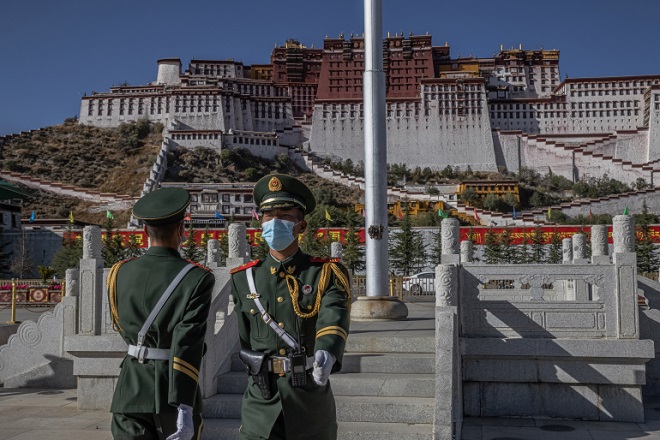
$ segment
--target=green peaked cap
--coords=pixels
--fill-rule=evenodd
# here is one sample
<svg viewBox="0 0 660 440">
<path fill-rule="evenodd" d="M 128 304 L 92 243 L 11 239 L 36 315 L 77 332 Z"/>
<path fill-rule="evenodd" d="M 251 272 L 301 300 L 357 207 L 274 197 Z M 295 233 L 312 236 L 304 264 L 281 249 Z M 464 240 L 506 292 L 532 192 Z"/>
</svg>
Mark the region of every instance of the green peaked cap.
<svg viewBox="0 0 660 440">
<path fill-rule="evenodd" d="M 300 208 L 307 214 L 311 212 L 315 209 L 316 203 L 314 196 L 309 188 L 301 181 L 291 176 L 283 174 L 270 174 L 262 178 L 256 183 L 253 191 L 254 201 L 260 211 L 265 211 L 270 209 L 296 207 Z"/>
<path fill-rule="evenodd" d="M 190 194 L 185 190 L 181 188 L 162 188 L 151 192 L 139 199 L 135 204 L 133 208 L 133 216 L 138 219 L 149 225 L 157 226 L 176 222 L 181 220 L 185 217 L 186 211 L 191 199 Z"/>
</svg>

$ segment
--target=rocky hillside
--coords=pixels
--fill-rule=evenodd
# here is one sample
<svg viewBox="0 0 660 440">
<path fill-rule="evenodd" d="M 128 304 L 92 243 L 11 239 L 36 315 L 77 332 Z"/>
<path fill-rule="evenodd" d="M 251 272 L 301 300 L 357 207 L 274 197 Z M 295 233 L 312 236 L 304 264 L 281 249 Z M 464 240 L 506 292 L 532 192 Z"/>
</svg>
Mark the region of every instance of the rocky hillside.
<svg viewBox="0 0 660 440">
<path fill-rule="evenodd" d="M 0 168 L 49 181 L 62 183 L 104 192 L 138 196 L 154 162 L 162 141 L 161 126 L 144 121 L 137 124 L 124 124 L 116 129 L 105 129 L 82 125 L 74 121 L 68 121 L 63 124 L 38 130 L 9 139 L 0 148 Z M 211 149 L 197 148 L 190 150 L 182 148 L 171 153 L 168 159 L 168 172 L 165 180 L 177 182 L 254 182 L 271 171 L 294 174 L 307 183 L 323 202 L 348 207 L 360 200 L 361 192 L 326 181 L 296 168 L 284 154 L 273 161 L 254 156 L 245 150 L 225 150 L 220 154 Z M 23 202 L 23 216 L 28 217 L 33 210 L 37 218 L 67 218 L 72 211 L 75 219 L 102 225 L 106 217 L 105 207 L 96 206 L 89 202 L 23 187 L 30 197 Z M 113 211 L 116 225 L 125 225 L 131 212 Z"/>
<path fill-rule="evenodd" d="M 63 124 L 25 133 L 7 140 L 0 149 L 0 168 L 49 181 L 62 183 L 106 192 L 139 196 L 142 186 L 148 176 L 162 141 L 159 127 L 146 123 L 126 124 L 116 129 L 106 129 L 82 125 L 70 119 Z M 95 223 L 103 223 L 107 212 L 89 202 L 23 187 L 24 191 L 31 196 L 23 202 L 24 217 L 33 211 L 38 218 L 66 218 L 71 210 L 77 220 Z M 117 224 L 124 224 L 128 217 L 128 212 L 115 212 Z"/>
</svg>

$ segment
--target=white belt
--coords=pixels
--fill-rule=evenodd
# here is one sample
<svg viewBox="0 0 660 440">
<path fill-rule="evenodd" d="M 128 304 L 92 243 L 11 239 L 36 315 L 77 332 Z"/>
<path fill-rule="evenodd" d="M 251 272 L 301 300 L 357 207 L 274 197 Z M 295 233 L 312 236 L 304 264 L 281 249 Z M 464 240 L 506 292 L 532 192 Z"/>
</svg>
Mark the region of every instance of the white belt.
<svg viewBox="0 0 660 440">
<path fill-rule="evenodd" d="M 291 371 L 291 360 L 287 357 L 276 357 L 274 356 L 269 358 L 268 363 L 268 367 L 269 371 L 278 374 L 283 374 Z M 306 357 L 306 370 L 313 368 L 313 364 L 315 360 L 314 357 Z"/>
<path fill-rule="evenodd" d="M 140 347 L 133 345 L 129 345 L 128 350 L 128 355 L 132 356 L 136 358 L 141 362 L 145 360 L 170 360 L 171 349 L 163 349 L 146 347 L 144 346 Z"/>
</svg>

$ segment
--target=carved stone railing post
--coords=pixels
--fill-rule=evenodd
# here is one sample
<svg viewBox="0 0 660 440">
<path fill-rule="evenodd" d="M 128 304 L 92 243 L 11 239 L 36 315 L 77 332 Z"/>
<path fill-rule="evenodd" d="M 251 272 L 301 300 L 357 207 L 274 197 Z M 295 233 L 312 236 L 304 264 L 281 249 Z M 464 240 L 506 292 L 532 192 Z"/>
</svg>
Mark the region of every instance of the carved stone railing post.
<svg viewBox="0 0 660 440">
<path fill-rule="evenodd" d="M 220 262 L 220 241 L 216 239 L 209 239 L 207 243 L 207 267 L 212 269 L 219 266 Z"/>
<path fill-rule="evenodd" d="M 234 224 L 229 225 L 228 232 L 228 255 L 226 263 L 226 267 L 231 268 L 241 265 L 248 261 L 247 254 L 247 248 L 248 246 L 246 234 L 246 228 L 244 224 L 232 223 Z"/>
<path fill-rule="evenodd" d="M 568 238 L 566 238 L 562 240 L 562 263 L 565 264 L 571 264 L 573 259 L 572 244 L 572 239 Z"/>
<path fill-rule="evenodd" d="M 595 225 L 591 227 L 591 247 L 592 255 L 591 260 L 592 264 L 610 264 L 608 248 L 608 229 L 607 225 Z"/>
<path fill-rule="evenodd" d="M 331 245 L 331 258 L 340 260 L 342 259 L 343 251 L 343 247 L 341 242 L 332 242 Z"/>
<path fill-rule="evenodd" d="M 586 238 L 585 234 L 579 233 L 572 236 L 572 243 L 573 261 L 576 263 L 584 263 L 587 257 L 586 246 Z"/>
<path fill-rule="evenodd" d="M 613 262 L 616 268 L 616 283 L 618 318 L 618 338 L 639 338 L 639 312 L 637 302 L 636 255 L 634 249 L 635 232 L 634 219 L 627 215 L 618 215 L 613 218 L 613 237 L 614 245 Z"/>
<path fill-rule="evenodd" d="M 461 263 L 466 263 L 473 262 L 473 243 L 469 239 L 464 241 L 460 242 L 460 257 Z"/>
<path fill-rule="evenodd" d="M 79 320 L 78 316 L 79 286 L 79 269 L 67 269 L 65 275 L 65 293 L 62 302 L 65 302 L 71 306 L 65 309 L 64 324 L 64 336 L 72 336 L 78 333 L 78 328 Z"/>
<path fill-rule="evenodd" d="M 442 251 L 441 260 L 442 264 L 460 264 L 460 225 L 458 220 L 454 218 L 447 218 L 442 221 L 441 228 L 441 243 Z"/>
<path fill-rule="evenodd" d="M 436 297 L 435 319 L 436 361 L 435 393 L 436 397 L 435 416 L 435 439 L 452 439 L 452 432 L 460 432 L 463 411 L 461 358 L 459 346 L 459 336 L 458 313 L 459 272 L 463 268 L 456 264 L 441 264 L 436 267 L 435 287 Z M 447 254 L 443 251 L 443 261 L 448 255 L 452 260 L 459 254 Z M 446 243 L 444 239 L 445 223 L 443 219 L 443 245 Z M 451 243 L 449 249 L 456 250 L 458 246 Z"/>
<path fill-rule="evenodd" d="M 103 270 L 104 262 L 101 254 L 102 244 L 100 227 L 96 226 L 86 226 L 83 230 L 83 257 L 80 261 L 80 295 L 79 308 L 80 312 L 79 331 L 80 335 L 98 335 L 102 334 L 103 320 L 102 308 L 103 302 L 102 298 L 103 292 Z"/>
</svg>

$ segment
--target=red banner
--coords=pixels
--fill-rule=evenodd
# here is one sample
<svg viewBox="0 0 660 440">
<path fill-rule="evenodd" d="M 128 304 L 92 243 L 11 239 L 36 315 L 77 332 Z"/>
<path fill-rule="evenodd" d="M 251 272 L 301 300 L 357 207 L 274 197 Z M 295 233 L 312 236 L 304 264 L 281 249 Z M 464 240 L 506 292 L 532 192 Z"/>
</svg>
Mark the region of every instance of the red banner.
<svg viewBox="0 0 660 440">
<path fill-rule="evenodd" d="M 530 243 L 535 233 L 535 227 L 481 227 L 460 227 L 460 241 L 468 239 L 469 233 L 473 230 L 475 244 L 481 245 L 485 243 L 485 236 L 490 231 L 496 235 L 501 235 L 507 228 L 512 237 L 512 244 L 522 244 L 525 236 Z M 544 226 L 540 228 L 543 244 L 551 244 L 555 232 L 560 239 L 569 238 L 574 234 L 582 232 L 588 235 L 590 231 L 590 226 L 561 226 Z M 145 232 L 139 231 L 120 230 L 116 232 L 122 236 L 124 246 L 128 245 L 130 236 L 134 235 L 140 248 L 148 248 L 148 238 Z M 331 241 L 340 241 L 345 244 L 348 228 L 324 228 L 318 230 L 317 235 L 321 237 L 329 236 Z M 194 239 L 199 244 L 204 238 L 213 239 L 219 239 L 227 233 L 226 229 L 201 230 L 194 230 Z M 257 245 L 261 238 L 261 229 L 247 228 L 247 234 L 250 245 Z M 651 239 L 655 243 L 660 243 L 660 225 L 649 226 Z M 364 228 L 359 228 L 357 232 L 361 243 L 365 243 Z M 611 224 L 608 228 L 608 241 L 612 244 L 612 227 Z M 82 233 L 73 231 L 72 236 L 78 239 L 82 239 Z M 429 228 L 413 228 L 416 230 Z M 101 236 L 106 236 L 104 231 Z"/>
</svg>

